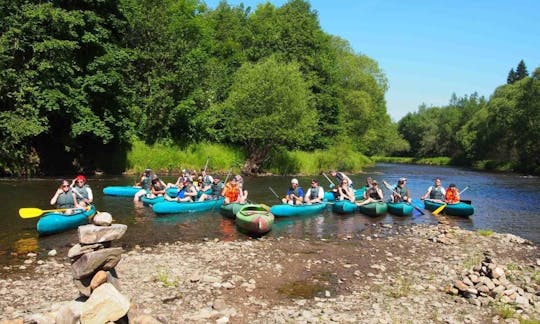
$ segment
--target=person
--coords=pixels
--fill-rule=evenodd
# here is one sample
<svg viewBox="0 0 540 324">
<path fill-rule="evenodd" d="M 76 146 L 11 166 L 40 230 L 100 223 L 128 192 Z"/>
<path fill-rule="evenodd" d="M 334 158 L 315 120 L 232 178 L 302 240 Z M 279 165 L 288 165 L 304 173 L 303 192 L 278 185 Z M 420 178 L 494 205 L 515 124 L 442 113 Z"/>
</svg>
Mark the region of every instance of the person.
<svg viewBox="0 0 540 324">
<path fill-rule="evenodd" d="M 347 179 L 348 183 L 351 188 L 353 187 L 353 182 L 347 175 L 342 172 L 338 172 L 338 171 L 333 170 L 329 172 L 332 176 L 336 178 L 338 183 L 341 184 L 341 183 L 343 179 Z"/>
<path fill-rule="evenodd" d="M 241 203 L 245 203 L 247 200 L 248 195 L 248 191 L 244 189 L 244 183 L 243 178 L 241 175 L 237 175 L 235 176 L 239 187 L 240 193 L 240 201 Z"/>
<path fill-rule="evenodd" d="M 186 180 L 179 184 L 178 190 L 179 189 L 175 197 L 169 197 L 166 193 L 165 195 L 165 199 L 169 201 L 188 202 L 193 202 L 197 194 L 197 193 L 196 189 L 194 185 L 188 185 L 190 184 L 188 179 L 184 179 Z"/>
<path fill-rule="evenodd" d="M 213 178 L 213 182 L 211 186 L 210 187 L 210 193 L 206 192 L 203 193 L 200 197 L 198 201 L 213 200 L 218 199 L 221 197 L 221 193 L 223 190 L 224 186 L 223 181 L 222 183 L 219 175 L 215 175 Z"/>
<path fill-rule="evenodd" d="M 319 181 L 316 179 L 312 179 L 310 188 L 307 190 L 304 196 L 304 202 L 308 204 L 319 203 L 323 202 L 324 196 L 324 188 L 319 185 Z"/>
<path fill-rule="evenodd" d="M 445 198 L 445 202 L 448 204 L 455 204 L 460 202 L 460 194 L 458 189 L 455 184 L 451 183 L 447 189 L 446 188 Z"/>
<path fill-rule="evenodd" d="M 340 184 L 337 189 L 337 193 L 338 195 L 337 199 L 341 201 L 345 199 L 350 201 L 353 202 L 355 201 L 355 194 L 351 187 L 349 185 L 348 181 L 345 177 Z"/>
<path fill-rule="evenodd" d="M 285 197 L 281 201 L 285 204 L 295 205 L 299 205 L 302 204 L 304 193 L 303 189 L 299 185 L 299 181 L 295 178 L 294 177 L 291 181 L 291 185 L 288 190 Z"/>
<path fill-rule="evenodd" d="M 63 179 L 60 184 L 60 185 L 51 199 L 50 202 L 51 205 L 56 205 L 56 208 L 63 209 L 74 209 L 77 205 L 75 194 L 72 190 L 68 181 Z M 66 214 L 67 214 L 71 211 L 67 211 Z"/>
<path fill-rule="evenodd" d="M 213 183 L 213 177 L 207 173 L 205 169 L 201 170 L 201 178 L 202 176 L 201 183 L 201 189 L 200 189 L 202 193 L 209 191 L 210 194 L 211 187 Z"/>
<path fill-rule="evenodd" d="M 436 178 L 434 182 L 434 186 L 430 186 L 427 190 L 427 192 L 420 198 L 423 200 L 428 199 L 432 201 L 440 203 L 444 203 L 446 192 L 443 186 L 442 187 L 442 182 L 440 178 Z"/>
<path fill-rule="evenodd" d="M 93 202 L 93 194 L 91 189 L 86 183 L 86 179 L 84 175 L 78 175 L 72 182 L 70 186 L 76 197 L 76 207 L 85 208 Z"/>
<path fill-rule="evenodd" d="M 222 196 L 224 196 L 225 197 L 224 202 L 225 204 L 232 203 L 236 202 L 241 203 L 241 193 L 240 188 L 238 184 L 237 179 L 234 175 L 225 185 L 222 192 Z"/>
<path fill-rule="evenodd" d="M 384 198 L 382 190 L 379 188 L 378 183 L 376 180 L 372 180 L 372 187 L 368 188 L 364 193 L 364 201 L 356 204 L 360 206 L 368 204 L 368 203 L 382 201 Z"/>
<path fill-rule="evenodd" d="M 153 198 L 164 195 L 167 189 L 163 182 L 156 175 L 151 181 L 150 192 L 148 195 L 149 198 Z"/>
<path fill-rule="evenodd" d="M 394 203 L 395 202 L 404 202 L 411 203 L 412 200 L 410 196 L 410 192 L 407 186 L 406 185 L 407 178 L 403 177 L 399 179 L 397 184 L 393 190 L 392 194 Z"/>
<path fill-rule="evenodd" d="M 366 179 L 366 187 L 365 185 L 366 189 L 367 189 L 371 187 L 372 187 L 372 183 L 373 179 L 371 176 L 368 176 Z"/>
<path fill-rule="evenodd" d="M 149 192 L 151 184 L 152 178 L 152 173 L 151 169 L 147 168 L 140 177 L 139 182 L 135 185 L 142 188 L 135 194 L 134 199 L 135 202 L 139 201 L 140 197 L 141 197 Z"/>
</svg>

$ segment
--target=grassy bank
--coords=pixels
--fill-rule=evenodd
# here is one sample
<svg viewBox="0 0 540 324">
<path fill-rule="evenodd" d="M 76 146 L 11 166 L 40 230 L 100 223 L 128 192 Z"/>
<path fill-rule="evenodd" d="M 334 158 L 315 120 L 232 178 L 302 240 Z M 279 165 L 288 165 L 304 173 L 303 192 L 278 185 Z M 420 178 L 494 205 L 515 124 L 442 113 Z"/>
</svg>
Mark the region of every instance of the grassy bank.
<svg viewBox="0 0 540 324">
<path fill-rule="evenodd" d="M 375 156 L 370 157 L 374 162 L 379 163 L 395 163 L 410 164 L 433 165 L 450 165 L 451 159 L 448 157 L 437 157 L 425 158 L 403 157 L 393 157 Z"/>
<path fill-rule="evenodd" d="M 169 144 L 159 143 L 152 145 L 148 145 L 141 141 L 134 141 L 131 150 L 128 154 L 128 166 L 125 172 L 130 174 L 142 172 L 146 168 L 150 168 L 161 174 L 178 174 L 183 169 L 190 169 L 199 170 L 204 167 L 208 158 L 208 169 L 213 172 L 227 173 L 232 167 L 234 173 L 239 172 L 246 158 L 245 152 L 241 149 L 219 144 L 204 143 L 194 144 L 184 147 Z M 361 171 L 363 167 L 373 165 L 373 161 L 361 153 L 355 152 L 343 147 L 334 147 L 328 150 L 318 150 L 311 152 L 282 150 L 273 152 L 263 167 L 264 171 L 274 174 L 306 174 L 319 174 L 333 169 L 356 173 Z"/>
</svg>

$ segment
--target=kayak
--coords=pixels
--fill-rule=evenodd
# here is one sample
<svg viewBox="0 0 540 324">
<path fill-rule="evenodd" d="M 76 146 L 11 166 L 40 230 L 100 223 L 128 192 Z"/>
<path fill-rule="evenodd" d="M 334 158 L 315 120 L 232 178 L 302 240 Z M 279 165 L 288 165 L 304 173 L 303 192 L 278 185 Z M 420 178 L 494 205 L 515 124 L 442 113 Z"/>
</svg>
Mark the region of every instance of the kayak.
<svg viewBox="0 0 540 324">
<path fill-rule="evenodd" d="M 324 195 L 324 200 L 327 201 L 331 202 L 336 200 L 335 195 L 333 191 L 326 191 Z M 365 191 L 365 187 L 361 187 L 363 188 L 356 189 L 355 192 L 355 199 L 358 200 L 362 200 Z"/>
<path fill-rule="evenodd" d="M 79 212 L 67 215 L 59 212 L 52 212 L 46 213 L 38 220 L 37 225 L 37 230 L 40 235 L 47 235 L 69 230 L 76 228 L 81 225 L 88 224 L 88 218 L 93 216 L 96 212 L 96 208 L 92 204 L 88 210 L 82 210 Z"/>
<path fill-rule="evenodd" d="M 222 197 L 216 200 L 207 200 L 200 202 L 199 201 L 193 202 L 185 202 L 169 201 L 159 202 L 153 205 L 152 206 L 153 211 L 157 214 L 182 213 L 199 212 L 212 210 L 216 210 L 223 204 L 224 198 Z"/>
<path fill-rule="evenodd" d="M 274 222 L 274 215 L 266 209 L 263 205 L 257 204 L 244 204 L 236 214 L 236 224 L 240 230 L 244 231 L 250 234 L 262 235 L 270 231 Z"/>
<path fill-rule="evenodd" d="M 357 206 L 358 207 L 358 211 L 366 215 L 371 216 L 379 216 L 384 214 L 388 211 L 387 203 L 383 202 L 373 202 L 365 205 Z"/>
<path fill-rule="evenodd" d="M 228 204 L 224 204 L 220 206 L 220 213 L 224 216 L 230 218 L 235 218 L 237 213 L 239 212 L 242 207 L 246 206 L 246 204 L 244 203 L 230 203 Z"/>
<path fill-rule="evenodd" d="M 141 199 L 142 203 L 146 206 L 150 206 L 156 203 L 160 202 L 164 202 L 165 200 L 164 196 L 159 196 L 151 198 L 147 197 L 147 195 L 145 195 L 141 197 Z"/>
<path fill-rule="evenodd" d="M 114 196 L 129 197 L 134 197 L 136 193 L 142 189 L 141 187 L 133 186 L 108 186 L 103 189 L 103 193 L 106 195 Z M 178 189 L 173 187 L 172 187 L 168 189 L 167 190 L 167 194 L 172 197 L 176 196 Z"/>
<path fill-rule="evenodd" d="M 447 204 L 445 208 L 442 211 L 443 214 L 454 216 L 464 216 L 464 217 L 472 215 L 474 212 L 474 208 L 473 206 L 463 202 L 460 202 L 455 204 Z M 430 211 L 433 211 L 443 205 L 442 203 L 430 201 L 431 200 L 424 200 L 424 204 L 426 209 Z"/>
<path fill-rule="evenodd" d="M 352 202 L 348 200 L 343 200 L 341 201 L 336 201 L 332 206 L 332 211 L 335 213 L 344 214 L 353 213 L 358 210 L 356 203 Z"/>
<path fill-rule="evenodd" d="M 323 203 L 309 204 L 296 205 L 282 204 L 274 205 L 270 208 L 270 212 L 276 216 L 274 217 L 286 217 L 308 215 L 320 213 L 326 208 L 327 204 L 326 202 L 321 202 Z"/>
<path fill-rule="evenodd" d="M 387 206 L 388 212 L 394 215 L 401 216 L 408 216 L 412 215 L 414 208 L 411 204 L 404 202 L 387 202 Z"/>
</svg>

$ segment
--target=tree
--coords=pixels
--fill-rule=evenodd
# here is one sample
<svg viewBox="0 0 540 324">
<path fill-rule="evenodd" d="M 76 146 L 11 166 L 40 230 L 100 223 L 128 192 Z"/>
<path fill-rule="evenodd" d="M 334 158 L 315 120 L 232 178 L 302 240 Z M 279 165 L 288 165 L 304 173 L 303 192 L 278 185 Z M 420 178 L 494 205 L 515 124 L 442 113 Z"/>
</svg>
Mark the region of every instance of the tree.
<svg viewBox="0 0 540 324">
<path fill-rule="evenodd" d="M 528 76 L 528 72 L 525 64 L 523 60 L 520 60 L 516 70 L 516 81 L 521 80 Z"/>
<path fill-rule="evenodd" d="M 517 79 L 516 74 L 513 68 L 512 68 L 509 73 L 507 77 L 507 84 L 511 84 L 515 82 Z"/>
<path fill-rule="evenodd" d="M 216 129 L 215 138 L 219 137 L 230 143 L 243 146 L 247 153 L 248 157 L 241 171 L 247 174 L 257 173 L 261 171 L 261 164 L 267 157 L 271 149 L 281 146 L 291 149 L 298 148 L 312 140 L 316 132 L 317 118 L 314 107 L 310 105 L 310 98 L 308 85 L 303 79 L 297 63 L 280 63 L 274 56 L 256 64 L 246 63 L 236 73 L 229 97 L 221 104 L 214 106 L 205 117 L 212 120 L 212 127 Z"/>
</svg>

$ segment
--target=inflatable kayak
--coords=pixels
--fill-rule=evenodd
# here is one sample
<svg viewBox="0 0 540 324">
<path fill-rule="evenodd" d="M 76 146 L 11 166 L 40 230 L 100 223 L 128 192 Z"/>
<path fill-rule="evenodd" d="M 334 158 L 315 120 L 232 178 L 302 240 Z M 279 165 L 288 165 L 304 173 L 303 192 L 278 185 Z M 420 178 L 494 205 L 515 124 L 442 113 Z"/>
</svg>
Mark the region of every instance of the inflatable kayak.
<svg viewBox="0 0 540 324">
<path fill-rule="evenodd" d="M 326 191 L 324 195 L 324 200 L 329 202 L 337 200 L 333 191 Z M 360 188 L 355 190 L 355 199 L 357 200 L 361 200 L 365 197 L 363 197 L 365 191 L 365 187 Z"/>
<path fill-rule="evenodd" d="M 388 212 L 394 215 L 401 216 L 408 216 L 412 215 L 414 208 L 411 204 L 404 202 L 395 202 L 397 203 L 392 202 L 388 202 L 387 205 Z"/>
<path fill-rule="evenodd" d="M 334 213 L 345 214 L 353 213 L 357 211 L 357 204 L 348 200 L 343 200 L 341 201 L 336 201 L 332 206 L 332 210 Z"/>
<path fill-rule="evenodd" d="M 285 204 L 281 204 L 275 205 L 270 208 L 270 212 L 276 216 L 274 217 L 286 217 L 308 215 L 320 213 L 326 208 L 327 204 L 326 201 L 322 203 L 312 204 L 293 205 Z"/>
<path fill-rule="evenodd" d="M 47 235 L 61 232 L 76 228 L 81 225 L 88 224 L 88 218 L 91 217 L 96 213 L 96 209 L 94 205 L 91 205 L 89 209 L 85 210 L 75 213 L 67 215 L 62 213 L 56 212 L 45 213 L 43 216 L 41 216 L 37 223 L 37 230 L 40 235 Z"/>
<path fill-rule="evenodd" d="M 199 212 L 213 210 L 217 210 L 223 203 L 224 199 L 223 197 L 216 200 L 207 200 L 200 202 L 185 202 L 169 201 L 159 202 L 153 205 L 152 206 L 153 211 L 157 214 L 182 213 Z"/>
<path fill-rule="evenodd" d="M 445 208 L 442 211 L 443 214 L 454 216 L 462 216 L 464 217 L 472 215 L 474 212 L 474 206 L 470 205 L 463 202 L 460 202 L 455 204 L 447 204 Z M 430 211 L 433 211 L 444 204 L 437 202 L 435 202 L 426 199 L 424 202 L 425 208 Z"/>
<path fill-rule="evenodd" d="M 164 202 L 165 200 L 164 196 L 159 196 L 151 198 L 150 198 L 146 195 L 144 196 L 142 196 L 141 199 L 142 203 L 146 206 L 150 206 L 156 203 L 160 202 Z"/>
<path fill-rule="evenodd" d="M 357 207 L 359 212 L 369 216 L 379 216 L 384 214 L 388 211 L 387 203 L 383 202 L 373 202 L 365 205 L 361 205 Z"/>
<path fill-rule="evenodd" d="M 241 210 L 240 209 L 247 205 L 248 204 L 234 203 L 230 203 L 228 204 L 224 204 L 220 206 L 220 213 L 224 216 L 230 218 L 235 218 L 237 213 Z"/>
<path fill-rule="evenodd" d="M 240 210 L 236 213 L 236 224 L 240 230 L 245 232 L 249 234 L 261 235 L 266 233 L 270 231 L 274 222 L 274 215 L 267 210 L 267 206 L 256 204 L 237 204 L 241 206 Z"/>
<path fill-rule="evenodd" d="M 108 186 L 103 189 L 103 193 L 106 195 L 114 196 L 129 197 L 134 197 L 137 192 L 142 189 L 141 187 L 133 186 Z M 173 187 L 168 189 L 167 190 L 167 194 L 172 197 L 176 196 L 178 189 Z"/>
</svg>

